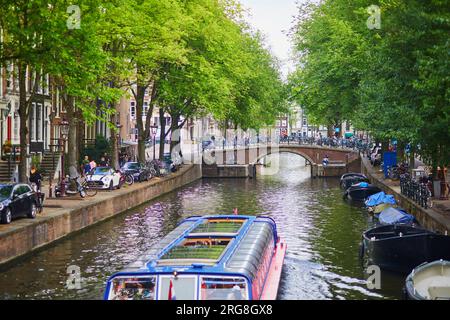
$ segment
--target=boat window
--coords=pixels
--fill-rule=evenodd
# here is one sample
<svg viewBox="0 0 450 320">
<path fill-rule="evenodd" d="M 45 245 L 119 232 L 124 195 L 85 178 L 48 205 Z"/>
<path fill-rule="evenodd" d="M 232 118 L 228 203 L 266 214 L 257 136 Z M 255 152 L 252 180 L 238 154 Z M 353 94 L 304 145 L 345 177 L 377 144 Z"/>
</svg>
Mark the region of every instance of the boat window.
<svg viewBox="0 0 450 320">
<path fill-rule="evenodd" d="M 113 279 L 110 288 L 109 300 L 155 300 L 156 276 L 152 277 L 125 278 L 117 278 Z"/>
<path fill-rule="evenodd" d="M 202 277 L 200 286 L 200 300 L 248 300 L 248 290 L 247 281 L 243 278 L 229 278 L 207 277 Z"/>
<path fill-rule="evenodd" d="M 218 260 L 221 256 L 231 241 L 231 239 L 207 238 L 199 238 L 197 239 L 188 239 L 178 246 L 173 248 L 161 258 L 162 260 L 185 259 L 199 259 Z"/>
<path fill-rule="evenodd" d="M 195 276 L 179 276 L 175 278 L 171 276 L 160 276 L 159 295 L 159 300 L 189 300 L 191 301 L 196 299 L 197 277 Z"/>
</svg>

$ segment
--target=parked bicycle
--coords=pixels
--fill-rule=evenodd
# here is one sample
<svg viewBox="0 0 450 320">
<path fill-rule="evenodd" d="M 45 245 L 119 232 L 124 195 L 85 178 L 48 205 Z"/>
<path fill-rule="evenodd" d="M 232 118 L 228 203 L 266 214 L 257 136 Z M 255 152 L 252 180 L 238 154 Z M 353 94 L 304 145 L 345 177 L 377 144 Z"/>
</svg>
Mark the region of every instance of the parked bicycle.
<svg viewBox="0 0 450 320">
<path fill-rule="evenodd" d="M 38 183 L 33 182 L 32 181 L 31 186 L 36 195 L 37 200 L 36 205 L 38 212 L 38 213 L 42 213 L 44 204 L 45 196 L 45 195 L 42 191 L 41 193 L 41 188 L 38 186 L 42 185 L 40 179 Z"/>
<path fill-rule="evenodd" d="M 71 196 L 79 194 L 81 198 L 92 197 L 96 196 L 98 192 L 95 188 L 91 188 L 86 180 L 86 179 L 81 180 L 79 175 L 76 169 L 73 166 L 69 168 L 70 175 L 65 178 L 63 182 L 64 184 L 66 196 Z M 58 184 L 55 188 L 55 197 L 61 197 L 62 195 L 61 184 Z M 69 190 L 72 183 L 76 184 L 76 191 Z"/>
</svg>

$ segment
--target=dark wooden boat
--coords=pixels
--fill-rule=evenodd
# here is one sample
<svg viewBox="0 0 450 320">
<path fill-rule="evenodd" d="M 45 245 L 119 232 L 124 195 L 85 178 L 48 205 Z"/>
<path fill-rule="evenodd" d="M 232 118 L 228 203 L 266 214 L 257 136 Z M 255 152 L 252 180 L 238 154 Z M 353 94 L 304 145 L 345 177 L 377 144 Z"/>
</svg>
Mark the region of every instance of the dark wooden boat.
<svg viewBox="0 0 450 320">
<path fill-rule="evenodd" d="M 365 182 L 369 183 L 370 181 L 367 177 L 361 176 L 349 176 L 341 180 L 341 188 L 345 190 L 356 184 L 363 182 Z"/>
<path fill-rule="evenodd" d="M 369 197 L 382 191 L 381 189 L 375 186 L 365 182 L 364 182 L 353 185 L 347 189 L 344 195 L 344 198 L 347 198 L 354 201 L 364 201 Z"/>
<path fill-rule="evenodd" d="M 434 261 L 442 259 L 446 260 L 450 260 L 450 237 L 437 234 L 428 230 L 416 227 L 404 225 L 386 225 L 366 231 L 363 235 L 363 242 L 364 250 L 368 255 L 371 264 L 376 265 L 383 269 L 399 272 L 407 273 L 425 262 Z"/>
</svg>

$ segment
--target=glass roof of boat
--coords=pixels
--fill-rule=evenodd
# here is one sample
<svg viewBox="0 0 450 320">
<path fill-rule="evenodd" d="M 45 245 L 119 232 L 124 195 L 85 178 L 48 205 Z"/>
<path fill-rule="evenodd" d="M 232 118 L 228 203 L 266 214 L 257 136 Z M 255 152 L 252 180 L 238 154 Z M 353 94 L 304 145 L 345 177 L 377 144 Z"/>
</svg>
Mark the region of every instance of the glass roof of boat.
<svg viewBox="0 0 450 320">
<path fill-rule="evenodd" d="M 223 234 L 234 235 L 238 234 L 244 224 L 247 220 L 239 219 L 208 219 L 203 223 L 198 226 L 191 232 L 191 236 L 195 235 L 216 234 Z"/>
<path fill-rule="evenodd" d="M 227 249 L 239 233 L 243 226 L 249 220 L 240 218 L 228 218 L 217 218 L 205 219 L 202 223 L 195 227 L 183 241 L 177 245 L 173 247 L 161 257 L 158 262 L 158 266 L 167 265 L 188 264 L 200 263 L 213 265 L 217 263 L 225 253 Z"/>
</svg>

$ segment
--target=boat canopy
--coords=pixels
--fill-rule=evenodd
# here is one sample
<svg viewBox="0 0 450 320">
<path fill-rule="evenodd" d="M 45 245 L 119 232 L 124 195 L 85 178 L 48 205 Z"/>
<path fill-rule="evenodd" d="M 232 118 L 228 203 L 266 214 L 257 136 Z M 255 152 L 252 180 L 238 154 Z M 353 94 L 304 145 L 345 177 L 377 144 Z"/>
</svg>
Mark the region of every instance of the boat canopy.
<svg viewBox="0 0 450 320">
<path fill-rule="evenodd" d="M 367 207 L 372 207 L 377 206 L 383 204 L 387 204 L 396 205 L 397 203 L 393 195 L 388 195 L 383 192 L 381 192 L 376 194 L 369 197 L 365 204 L 366 204 Z"/>
<path fill-rule="evenodd" d="M 365 182 L 360 182 L 362 183 L 359 183 L 353 186 L 355 187 L 368 188 L 370 186 L 369 183 Z"/>
<path fill-rule="evenodd" d="M 212 217 L 192 217 L 185 220 L 174 230 L 156 244 L 144 255 L 125 269 L 119 274 L 140 273 L 171 273 L 180 269 L 205 274 L 237 274 L 245 276 L 249 279 L 254 279 L 260 270 L 258 269 L 267 252 L 273 252 L 278 240 L 276 225 L 272 218 L 264 217 L 219 216 Z"/>
<path fill-rule="evenodd" d="M 416 221 L 415 217 L 411 215 L 400 209 L 392 208 L 392 207 L 383 211 L 379 216 L 379 220 L 381 224 L 389 225 L 396 224 L 412 224 Z"/>
</svg>

